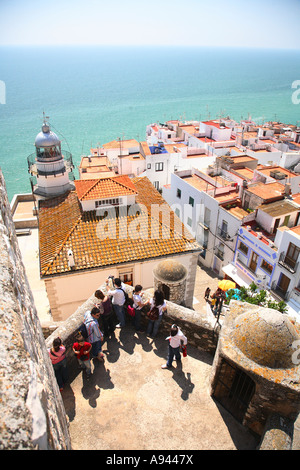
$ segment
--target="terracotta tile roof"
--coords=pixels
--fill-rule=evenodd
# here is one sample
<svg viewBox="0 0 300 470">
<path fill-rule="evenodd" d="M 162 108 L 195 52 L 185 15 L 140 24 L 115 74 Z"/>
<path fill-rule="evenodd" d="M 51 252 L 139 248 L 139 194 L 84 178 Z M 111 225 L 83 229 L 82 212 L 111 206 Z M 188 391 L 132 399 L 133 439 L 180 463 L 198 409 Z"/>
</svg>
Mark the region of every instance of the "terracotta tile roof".
<svg viewBox="0 0 300 470">
<path fill-rule="evenodd" d="M 188 252 L 199 251 L 200 247 L 186 230 L 176 215 L 170 210 L 170 226 L 164 222 L 163 215 L 168 213 L 168 206 L 159 193 L 147 178 L 134 178 L 133 182 L 138 191 L 135 201 L 141 205 L 141 214 L 138 220 L 143 220 L 139 238 L 127 237 L 126 228 L 136 224 L 134 215 L 130 216 L 120 211 L 115 220 L 115 233 L 113 225 L 109 238 L 99 237 L 99 223 L 101 219 L 97 217 L 95 211 L 83 212 L 76 191 L 69 192 L 66 196 L 46 201 L 41 201 L 39 209 L 40 245 L 40 272 L 42 277 L 63 274 L 90 269 L 97 269 L 123 263 L 139 261 Z M 152 204 L 158 204 L 164 209 L 157 219 L 150 210 Z M 75 266 L 72 270 L 68 264 L 67 253 L 68 249 L 72 249 L 75 262 Z M 158 228 L 158 235 L 151 238 L 151 230 L 153 226 Z"/>
<path fill-rule="evenodd" d="M 129 177 L 124 175 L 125 176 L 119 176 L 106 178 L 102 178 L 98 180 L 93 179 L 87 180 L 75 180 L 75 186 L 79 200 L 96 200 L 137 194 L 137 190 Z"/>
</svg>

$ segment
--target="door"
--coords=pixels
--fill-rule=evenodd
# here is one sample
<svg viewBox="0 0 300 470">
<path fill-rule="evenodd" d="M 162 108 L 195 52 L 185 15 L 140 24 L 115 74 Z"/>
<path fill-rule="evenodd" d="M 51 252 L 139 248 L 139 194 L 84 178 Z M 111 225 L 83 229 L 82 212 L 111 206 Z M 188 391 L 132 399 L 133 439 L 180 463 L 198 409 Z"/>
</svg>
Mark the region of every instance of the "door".
<svg viewBox="0 0 300 470">
<path fill-rule="evenodd" d="M 223 359 L 219 371 L 216 385 L 213 393 L 213 397 L 230 413 L 241 423 L 248 408 L 250 402 L 255 391 L 255 384 L 249 376 L 232 364 L 229 363 Z"/>
<path fill-rule="evenodd" d="M 168 286 L 165 284 L 161 284 L 161 289 L 163 293 L 164 297 L 165 300 L 169 300 L 170 298 L 170 290 L 169 286 Z"/>
<path fill-rule="evenodd" d="M 259 256 L 257 253 L 253 252 L 252 255 L 251 261 L 249 267 L 251 271 L 255 272 L 256 270 L 258 260 Z"/>
<path fill-rule="evenodd" d="M 275 222 L 273 230 L 273 234 L 276 234 L 278 226 L 279 226 L 280 220 L 281 219 L 276 219 Z"/>
<path fill-rule="evenodd" d="M 290 281 L 290 278 L 283 274 L 281 274 L 278 285 L 277 287 L 280 292 L 284 295 L 285 295 L 288 289 Z"/>
</svg>

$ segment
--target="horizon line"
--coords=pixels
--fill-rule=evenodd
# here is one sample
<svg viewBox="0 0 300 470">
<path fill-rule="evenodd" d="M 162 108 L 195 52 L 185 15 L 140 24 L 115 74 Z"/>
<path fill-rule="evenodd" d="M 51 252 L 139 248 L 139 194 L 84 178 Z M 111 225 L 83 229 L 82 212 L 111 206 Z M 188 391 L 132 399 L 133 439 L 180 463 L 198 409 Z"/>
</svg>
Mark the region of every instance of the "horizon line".
<svg viewBox="0 0 300 470">
<path fill-rule="evenodd" d="M 300 47 L 284 47 L 264 46 L 264 47 L 249 45 L 235 46 L 237 45 L 212 45 L 190 44 L 106 44 L 98 43 L 100 44 L 77 43 L 71 44 L 67 43 L 39 44 L 30 43 L 26 44 L 20 43 L 14 43 L 10 44 L 0 44 L 0 47 L 36 47 L 38 48 L 49 47 L 113 47 L 123 48 L 127 47 L 150 48 L 148 47 L 179 48 L 206 48 L 229 49 L 272 50 L 281 50 L 300 51 Z"/>
</svg>

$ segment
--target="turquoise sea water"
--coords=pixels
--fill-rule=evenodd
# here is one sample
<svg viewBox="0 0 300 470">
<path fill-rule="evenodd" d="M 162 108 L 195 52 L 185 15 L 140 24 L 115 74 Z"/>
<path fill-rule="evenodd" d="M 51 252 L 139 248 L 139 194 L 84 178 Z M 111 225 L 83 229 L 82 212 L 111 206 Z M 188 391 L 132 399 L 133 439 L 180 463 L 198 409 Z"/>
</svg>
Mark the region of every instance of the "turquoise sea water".
<svg viewBox="0 0 300 470">
<path fill-rule="evenodd" d="M 5 104 L 0 104 L 0 165 L 5 177 L 9 199 L 16 193 L 30 192 L 29 175 L 27 169 L 27 156 L 35 151 L 34 140 L 41 127 L 43 110 L 49 117 L 52 129 L 62 140 L 62 148 L 72 152 L 75 164 L 79 165 L 81 153 L 88 154 L 90 148 L 117 138 L 144 140 L 146 125 L 152 122 L 163 122 L 170 119 L 200 119 L 215 118 L 222 114 L 238 120 L 249 115 L 256 121 L 275 119 L 288 123 L 300 123 L 300 105 L 292 104 L 292 83 L 300 78 L 300 51 L 286 50 L 229 49 L 219 48 L 121 47 L 96 47 L 0 47 L 0 79 L 6 85 Z"/>
</svg>

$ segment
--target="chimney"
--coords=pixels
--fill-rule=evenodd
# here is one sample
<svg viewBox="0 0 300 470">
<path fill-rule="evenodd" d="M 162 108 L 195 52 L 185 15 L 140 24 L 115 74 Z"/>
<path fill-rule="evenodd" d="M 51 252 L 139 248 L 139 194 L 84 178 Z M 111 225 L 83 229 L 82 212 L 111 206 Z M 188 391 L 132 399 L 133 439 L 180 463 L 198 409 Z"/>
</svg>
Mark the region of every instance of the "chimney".
<svg viewBox="0 0 300 470">
<path fill-rule="evenodd" d="M 75 266 L 75 263 L 73 253 L 71 249 L 69 249 L 67 255 L 68 253 L 68 264 L 71 269 Z"/>
</svg>

